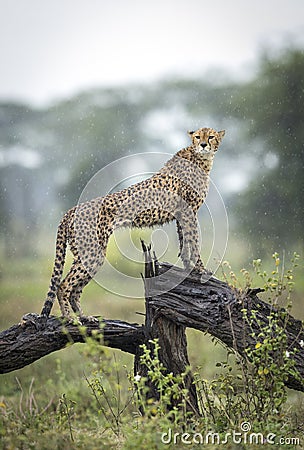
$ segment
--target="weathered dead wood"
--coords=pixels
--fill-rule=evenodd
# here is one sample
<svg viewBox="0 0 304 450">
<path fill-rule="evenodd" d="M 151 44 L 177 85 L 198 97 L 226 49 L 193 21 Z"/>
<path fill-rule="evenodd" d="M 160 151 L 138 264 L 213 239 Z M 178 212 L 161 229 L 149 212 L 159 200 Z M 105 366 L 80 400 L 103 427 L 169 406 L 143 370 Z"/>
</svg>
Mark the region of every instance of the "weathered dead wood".
<svg viewBox="0 0 304 450">
<path fill-rule="evenodd" d="M 254 348 L 257 342 L 254 336 L 258 336 L 261 329 L 269 323 L 269 317 L 274 308 L 260 299 L 257 295 L 262 289 L 253 289 L 241 294 L 232 288 L 226 283 L 215 278 L 203 275 L 193 271 L 190 275 L 186 276 L 183 269 L 164 263 L 157 263 L 158 276 L 150 279 L 146 287 L 146 294 L 149 298 L 149 304 L 160 315 L 177 324 L 209 333 L 227 346 L 237 351 L 240 355 L 245 356 L 245 348 Z M 288 379 L 285 383 L 287 387 L 300 391 L 304 391 L 304 323 L 287 313 L 281 325 L 286 330 L 287 348 L 294 352 L 295 366 L 298 376 L 290 374 Z M 243 310 L 247 310 L 248 318 L 254 312 L 256 319 L 249 323 L 244 317 Z"/>
<path fill-rule="evenodd" d="M 158 357 L 164 368 L 166 374 L 172 373 L 174 376 L 186 373 L 184 378 L 180 385 L 180 393 L 185 387 L 188 391 L 186 406 L 186 410 L 192 414 L 198 415 L 200 414 L 195 384 L 193 376 L 189 369 L 190 365 L 187 350 L 186 326 L 180 324 L 168 319 L 160 313 L 151 304 L 151 299 L 148 294 L 150 290 L 150 282 L 158 273 L 158 261 L 151 256 L 151 247 L 146 245 L 142 241 L 142 246 L 145 257 L 145 275 L 144 279 L 146 298 L 145 304 L 146 308 L 146 313 L 144 330 L 145 336 L 145 345 L 154 355 L 154 344 L 151 342 L 157 338 L 159 347 Z M 141 363 L 140 357 L 142 353 L 141 348 L 139 348 L 134 361 L 134 369 L 135 375 L 145 376 L 148 389 L 146 397 L 159 400 L 161 395 L 159 387 L 155 386 L 149 375 L 151 368 Z M 177 396 L 170 399 L 170 408 L 179 407 L 182 401 L 182 397 Z"/>
<path fill-rule="evenodd" d="M 84 323 L 86 330 L 76 325 L 68 324 L 63 325 L 62 321 L 58 318 L 52 316 L 45 321 L 35 314 L 29 314 L 23 323 L 16 325 L 0 333 L 0 373 L 6 373 L 23 367 L 48 354 L 66 347 L 69 344 L 85 342 L 87 336 L 91 336 L 93 332 L 103 336 L 103 341 L 108 347 L 117 348 L 130 353 L 135 354 L 139 345 L 143 342 L 144 338 L 142 326 L 135 324 L 131 324 L 117 320 L 103 320 L 100 327 L 99 324 L 88 321 Z"/>
<path fill-rule="evenodd" d="M 253 290 L 241 296 L 225 283 L 214 278 L 204 279 L 198 274 L 194 272 L 187 275 L 183 270 L 165 263 L 161 264 L 157 263 L 153 277 L 146 279 L 146 294 L 148 302 L 155 319 L 160 316 L 180 327 L 189 327 L 208 332 L 229 347 L 233 348 L 243 356 L 247 346 L 255 347 L 256 341 L 252 334 L 253 330 L 258 334 L 260 326 L 257 322 L 250 325 L 244 320 L 242 310 L 255 311 L 258 322 L 266 324 L 273 307 L 263 301 L 256 295 L 259 290 Z M 0 373 L 6 373 L 22 367 L 52 352 L 64 347 L 69 343 L 85 341 L 84 331 L 73 325 L 67 325 L 63 327 L 59 319 L 52 317 L 44 324 L 39 317 L 33 316 L 33 320 L 27 320 L 25 325 L 16 325 L 0 333 Z M 143 326 L 113 320 L 104 322 L 104 328 L 100 329 L 98 325 L 86 322 L 88 336 L 95 330 L 104 334 L 104 340 L 106 345 L 134 354 L 138 352 L 138 346 L 146 341 Z M 303 323 L 287 313 L 285 326 L 288 346 L 291 350 L 296 349 L 295 360 L 295 366 L 301 378 L 290 375 L 285 384 L 290 388 L 304 392 L 304 336 Z M 179 346 L 186 346 L 186 341 L 180 341 Z M 188 362 L 186 352 L 185 366 Z"/>
</svg>

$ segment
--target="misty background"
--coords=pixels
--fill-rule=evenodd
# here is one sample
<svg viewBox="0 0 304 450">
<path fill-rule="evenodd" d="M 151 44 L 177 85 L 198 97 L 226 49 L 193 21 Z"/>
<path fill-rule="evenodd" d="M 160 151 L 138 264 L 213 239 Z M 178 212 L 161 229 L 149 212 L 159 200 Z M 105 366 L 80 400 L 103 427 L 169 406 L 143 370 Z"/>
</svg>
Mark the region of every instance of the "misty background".
<svg viewBox="0 0 304 450">
<path fill-rule="evenodd" d="M 0 328 L 5 329 L 19 322 L 25 313 L 41 312 L 50 281 L 54 257 L 57 226 L 64 212 L 91 194 L 96 196 L 138 181 L 160 167 L 167 158 L 190 143 L 186 132 L 204 126 L 227 131 L 213 164 L 210 193 L 199 217 L 202 240 L 202 259 L 212 271 L 215 261 L 224 258 L 231 263 L 220 266 L 215 275 L 242 289 L 276 286 L 259 294 L 263 300 L 283 307 L 295 317 L 303 321 L 304 273 L 303 269 L 304 224 L 304 0 L 211 0 L 0 0 Z M 169 424 L 162 402 L 149 404 L 145 420 L 137 408 L 133 389 L 134 369 L 133 354 L 94 345 L 91 339 L 85 344 L 70 345 L 14 372 L 1 375 L 0 406 L 0 438 L 6 448 L 148 448 L 157 448 L 161 430 Z M 277 400 L 282 391 L 283 370 L 291 369 L 295 349 L 287 349 L 283 333 L 264 343 L 257 353 L 252 353 L 259 380 L 252 379 L 253 371 L 207 333 L 186 328 L 188 356 L 196 378 L 203 416 L 201 422 L 191 421 L 191 429 L 213 430 L 219 436 L 246 423 L 255 431 L 273 431 L 295 443 L 303 428 L 303 394 L 289 391 L 285 411 L 275 411 L 259 425 L 255 417 L 261 416 L 260 399 Z M 141 324 L 145 319 L 144 286 L 140 275 L 144 270 L 140 239 L 151 240 L 159 260 L 179 264 L 177 235 L 174 223 L 157 230 L 119 230 L 109 242 L 106 261 L 97 276 L 84 290 L 80 299 L 84 314 Z M 283 366 L 267 369 L 269 358 L 264 359 L 265 349 L 273 345 L 276 355 L 281 348 Z M 290 257 L 295 250 L 301 255 L 298 270 L 291 271 Z M 187 425 L 185 419 L 174 410 L 173 430 Z M 260 381 L 259 394 L 253 397 L 243 387 Z M 252 260 L 262 258 L 260 277 L 253 271 Z M 277 329 L 275 318 L 259 336 Z M 61 316 L 57 300 L 50 314 Z M 250 395 L 257 409 L 246 408 Z M 71 256 L 68 252 L 65 271 L 70 267 Z M 171 379 L 161 386 L 171 390 Z M 262 386 L 272 387 L 266 396 Z M 294 291 L 288 294 L 294 281 Z"/>
<path fill-rule="evenodd" d="M 86 184 L 97 171 L 121 157 L 137 153 L 164 152 L 172 154 L 188 144 L 187 130 L 206 126 L 226 130 L 226 135 L 215 161 L 212 179 L 222 196 L 228 212 L 229 238 L 226 259 L 238 257 L 241 264 L 277 250 L 289 252 L 303 250 L 304 156 L 304 105 L 304 6 L 301 0 L 263 2 L 259 0 L 251 4 L 240 1 L 156 1 L 152 4 L 136 0 L 107 2 L 91 0 L 40 1 L 30 0 L 23 2 L 0 0 L 0 56 L 1 60 L 0 85 L 0 209 L 1 259 L 26 257 L 37 258 L 47 255 L 51 266 L 57 225 L 63 212 L 77 202 Z"/>
</svg>

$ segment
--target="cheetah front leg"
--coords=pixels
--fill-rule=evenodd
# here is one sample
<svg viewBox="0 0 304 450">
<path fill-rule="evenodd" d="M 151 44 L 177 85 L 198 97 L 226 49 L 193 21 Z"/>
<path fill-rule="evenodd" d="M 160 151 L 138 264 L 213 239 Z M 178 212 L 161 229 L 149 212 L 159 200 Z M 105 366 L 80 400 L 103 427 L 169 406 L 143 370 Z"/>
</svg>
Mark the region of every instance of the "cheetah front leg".
<svg viewBox="0 0 304 450">
<path fill-rule="evenodd" d="M 197 216 L 192 210 L 191 212 L 187 211 L 187 215 L 182 213 L 177 220 L 177 230 L 179 239 L 180 251 L 180 256 L 186 269 L 190 269 L 193 265 L 197 271 L 206 273 L 206 271 L 200 255 L 199 241 L 198 222 Z"/>
</svg>

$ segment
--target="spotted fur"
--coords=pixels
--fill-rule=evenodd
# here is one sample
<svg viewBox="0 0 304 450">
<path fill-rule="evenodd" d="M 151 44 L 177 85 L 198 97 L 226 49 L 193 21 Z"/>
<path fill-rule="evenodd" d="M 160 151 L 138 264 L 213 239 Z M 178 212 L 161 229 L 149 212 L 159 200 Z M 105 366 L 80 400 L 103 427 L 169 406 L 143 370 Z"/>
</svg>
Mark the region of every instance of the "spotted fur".
<svg viewBox="0 0 304 450">
<path fill-rule="evenodd" d="M 197 211 L 204 201 L 207 195 L 209 184 L 209 174 L 212 167 L 214 156 L 226 131 L 218 132 L 211 128 L 201 128 L 196 131 L 187 132 L 191 139 L 191 145 L 177 152 L 165 165 L 162 169 L 150 178 L 120 191 L 109 194 L 78 205 L 69 210 L 63 217 L 59 225 L 57 233 L 55 261 L 49 289 L 41 314 L 48 317 L 57 295 L 62 314 L 66 319 L 71 319 L 72 311 L 82 317 L 83 315 L 80 304 L 80 296 L 83 289 L 94 276 L 99 268 L 104 262 L 108 240 L 115 229 L 119 227 L 151 227 L 175 220 L 177 225 L 181 258 L 186 269 L 193 266 L 201 271 L 205 270 L 199 251 L 199 241 L 197 217 Z M 67 245 L 68 243 L 74 257 L 72 265 L 66 277 L 62 280 Z"/>
</svg>

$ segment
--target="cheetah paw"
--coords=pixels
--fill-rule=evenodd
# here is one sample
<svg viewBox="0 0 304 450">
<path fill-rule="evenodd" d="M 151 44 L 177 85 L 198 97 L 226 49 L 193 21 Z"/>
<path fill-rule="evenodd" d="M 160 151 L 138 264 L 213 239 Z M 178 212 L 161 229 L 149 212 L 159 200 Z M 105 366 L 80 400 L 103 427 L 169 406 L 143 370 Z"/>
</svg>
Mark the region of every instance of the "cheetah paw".
<svg viewBox="0 0 304 450">
<path fill-rule="evenodd" d="M 203 265 L 202 261 L 198 261 L 195 265 L 192 270 L 201 274 L 208 275 L 213 275 L 213 272 L 205 268 L 204 263 Z"/>
<path fill-rule="evenodd" d="M 99 318 L 94 316 L 84 316 L 80 317 L 80 319 L 81 322 L 83 326 L 84 325 L 89 322 L 89 323 L 94 324 L 99 324 L 100 322 Z"/>
<path fill-rule="evenodd" d="M 24 315 L 23 315 L 19 324 L 22 328 L 31 327 L 35 328 L 37 330 L 41 328 L 41 317 L 39 314 L 35 313 L 28 313 Z"/>
</svg>

